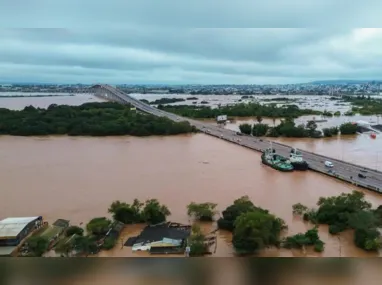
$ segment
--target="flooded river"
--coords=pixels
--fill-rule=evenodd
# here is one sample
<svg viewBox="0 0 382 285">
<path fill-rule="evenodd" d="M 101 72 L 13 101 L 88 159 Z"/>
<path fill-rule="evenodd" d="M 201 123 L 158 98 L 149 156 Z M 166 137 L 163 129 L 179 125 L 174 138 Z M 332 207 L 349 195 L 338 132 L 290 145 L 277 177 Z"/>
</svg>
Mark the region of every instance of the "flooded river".
<svg viewBox="0 0 382 285">
<path fill-rule="evenodd" d="M 49 222 L 59 218 L 69 219 L 72 224 L 85 223 L 94 217 L 107 215 L 107 209 L 113 200 L 120 200 L 130 202 L 135 198 L 143 200 L 150 198 L 157 198 L 169 207 L 172 213 L 170 220 L 187 223 L 186 205 L 193 201 L 198 202 L 210 201 L 217 203 L 220 211 L 232 203 L 234 199 L 247 194 L 255 204 L 268 209 L 278 216 L 283 218 L 289 226 L 288 235 L 304 231 L 310 227 L 292 215 L 292 205 L 299 202 L 313 207 L 320 196 L 338 195 L 342 192 L 350 192 L 354 187 L 312 172 L 298 173 L 281 173 L 261 164 L 259 153 L 201 134 L 183 136 L 139 138 L 128 137 L 90 138 L 57 137 L 31 138 L 4 136 L 0 138 L 0 180 L 2 181 L 0 205 L 0 217 L 43 215 Z M 345 233 L 340 238 L 328 236 L 327 227 L 320 227 L 320 234 L 326 245 L 324 253 L 320 255 L 308 251 L 308 256 L 373 256 L 354 247 L 351 232 Z M 229 234 L 220 231 L 216 253 L 212 256 L 233 256 L 233 251 Z M 261 256 L 302 256 L 300 251 L 270 249 L 263 252 Z M 114 250 L 107 252 L 102 252 L 100 256 L 132 256 L 131 248 L 122 248 L 118 244 Z M 366 191 L 366 198 L 376 206 L 382 204 L 382 196 Z M 136 232 L 138 228 L 130 227 L 121 236 L 126 237 Z M 215 225 L 203 225 L 212 229 Z"/>
</svg>

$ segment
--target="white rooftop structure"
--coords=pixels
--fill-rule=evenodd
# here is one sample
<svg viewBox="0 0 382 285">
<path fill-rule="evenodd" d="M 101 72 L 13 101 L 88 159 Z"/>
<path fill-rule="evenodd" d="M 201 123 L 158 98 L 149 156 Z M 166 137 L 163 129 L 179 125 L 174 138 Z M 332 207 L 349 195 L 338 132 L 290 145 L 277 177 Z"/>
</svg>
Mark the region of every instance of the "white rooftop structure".
<svg viewBox="0 0 382 285">
<path fill-rule="evenodd" d="M 357 124 L 358 125 L 368 127 L 370 127 L 371 124 L 369 122 L 360 120 L 356 122 Z"/>
<path fill-rule="evenodd" d="M 15 237 L 31 222 L 41 217 L 37 216 L 35 217 L 27 217 L 7 218 L 0 221 L 0 239 L 3 239 Z"/>
</svg>

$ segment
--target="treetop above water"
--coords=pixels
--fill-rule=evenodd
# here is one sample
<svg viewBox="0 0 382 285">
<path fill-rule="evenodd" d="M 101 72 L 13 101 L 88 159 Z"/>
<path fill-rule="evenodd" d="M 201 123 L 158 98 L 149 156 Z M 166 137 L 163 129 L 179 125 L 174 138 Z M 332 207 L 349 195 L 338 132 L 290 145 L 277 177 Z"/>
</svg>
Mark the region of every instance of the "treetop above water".
<svg viewBox="0 0 382 285">
<path fill-rule="evenodd" d="M 161 135 L 173 135 L 193 132 L 195 129 L 187 122 L 174 122 L 167 118 L 144 114 L 132 109 L 130 105 L 123 105 L 118 103 L 105 102 L 101 103 L 86 103 L 79 106 L 58 105 L 54 104 L 50 105 L 47 109 L 36 108 L 32 106 L 27 106 L 23 110 L 18 111 L 0 108 L 0 134 L 7 135 L 30 136 L 52 135 L 93 136 L 110 136 L 127 135 L 138 136 Z"/>
</svg>

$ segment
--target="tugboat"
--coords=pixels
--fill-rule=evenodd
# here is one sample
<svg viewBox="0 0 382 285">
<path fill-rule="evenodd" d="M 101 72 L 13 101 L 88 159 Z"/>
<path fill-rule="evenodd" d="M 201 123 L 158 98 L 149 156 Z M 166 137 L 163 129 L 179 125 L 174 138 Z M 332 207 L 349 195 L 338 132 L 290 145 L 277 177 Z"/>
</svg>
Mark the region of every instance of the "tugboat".
<svg viewBox="0 0 382 285">
<path fill-rule="evenodd" d="M 295 170 L 304 171 L 308 170 L 309 166 L 308 164 L 303 158 L 302 154 L 295 148 L 293 148 L 290 153 L 290 159 L 289 157 L 290 162 Z"/>
<path fill-rule="evenodd" d="M 271 146 L 265 150 L 262 154 L 261 159 L 262 159 L 262 163 L 275 169 L 284 172 L 290 172 L 294 170 L 293 166 L 288 159 L 276 153 L 275 149 L 273 149 L 271 144 Z"/>
</svg>

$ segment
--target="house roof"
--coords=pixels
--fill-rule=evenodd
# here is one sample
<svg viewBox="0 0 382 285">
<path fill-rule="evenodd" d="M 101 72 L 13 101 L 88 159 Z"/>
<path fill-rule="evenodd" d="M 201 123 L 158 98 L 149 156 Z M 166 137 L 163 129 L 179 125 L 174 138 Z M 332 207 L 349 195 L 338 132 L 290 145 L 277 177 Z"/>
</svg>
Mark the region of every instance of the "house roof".
<svg viewBox="0 0 382 285">
<path fill-rule="evenodd" d="M 8 256 L 12 254 L 17 248 L 16 246 L 1 246 L 0 249 L 0 256 Z"/>
<path fill-rule="evenodd" d="M 31 222 L 32 222 L 40 218 L 41 217 L 35 216 L 37 217 L 25 217 L 7 218 L 0 221 L 0 239 L 5 239 L 15 237 Z"/>
<path fill-rule="evenodd" d="M 191 233 L 191 231 L 190 227 L 172 227 L 171 228 L 169 224 L 161 224 L 163 225 L 151 226 L 146 226 L 134 243 L 161 241 L 165 238 L 175 240 L 181 240 L 185 239 L 189 237 Z"/>
</svg>

